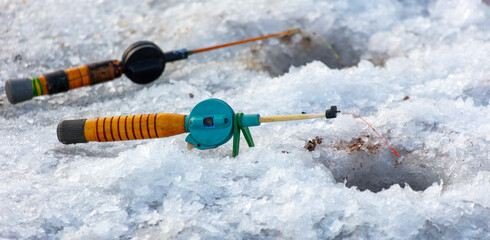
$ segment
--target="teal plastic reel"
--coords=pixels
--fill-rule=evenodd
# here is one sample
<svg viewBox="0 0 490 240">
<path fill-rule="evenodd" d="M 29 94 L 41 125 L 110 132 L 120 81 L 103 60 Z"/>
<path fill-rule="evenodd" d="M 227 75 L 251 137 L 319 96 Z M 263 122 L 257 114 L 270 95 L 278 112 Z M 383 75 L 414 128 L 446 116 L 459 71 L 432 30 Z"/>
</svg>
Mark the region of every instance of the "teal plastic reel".
<svg viewBox="0 0 490 240">
<path fill-rule="evenodd" d="M 233 136 L 233 155 L 234 157 L 238 155 L 240 136 L 240 131 L 243 132 L 245 138 L 250 148 L 254 146 L 253 140 L 248 127 L 260 125 L 259 119 L 260 115 L 258 114 L 251 114 L 235 113 L 231 107 L 224 101 L 217 99 L 208 99 L 201 102 L 195 106 L 185 120 L 185 126 L 186 130 L 189 134 L 185 141 L 192 144 L 199 149 L 206 149 L 215 148 L 229 141 Z"/>
</svg>

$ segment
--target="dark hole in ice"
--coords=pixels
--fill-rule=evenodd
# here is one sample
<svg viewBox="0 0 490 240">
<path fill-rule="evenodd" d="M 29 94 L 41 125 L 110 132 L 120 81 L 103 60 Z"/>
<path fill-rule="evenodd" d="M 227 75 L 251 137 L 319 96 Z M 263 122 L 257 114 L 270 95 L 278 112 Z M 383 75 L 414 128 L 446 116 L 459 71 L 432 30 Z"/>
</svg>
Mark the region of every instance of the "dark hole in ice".
<svg viewBox="0 0 490 240">
<path fill-rule="evenodd" d="M 367 38 L 359 34 L 354 33 L 346 29 L 336 29 L 325 34 L 308 31 L 304 31 L 296 35 L 279 38 L 280 44 L 268 45 L 264 48 L 252 47 L 252 53 L 261 59 L 264 69 L 268 71 L 272 76 L 277 76 L 288 72 L 291 66 L 298 67 L 314 61 L 321 61 L 330 68 L 335 69 L 339 69 L 357 65 L 365 47 L 365 41 L 360 41 Z"/>
<path fill-rule="evenodd" d="M 414 191 L 423 191 L 436 182 L 440 183 L 440 177 L 429 168 L 423 165 L 419 165 L 403 166 L 403 164 L 399 164 L 397 165 L 392 162 L 385 160 L 381 160 L 369 159 L 361 164 L 356 166 L 349 164 L 331 169 L 336 181 L 339 182 L 346 182 L 346 187 L 357 187 L 360 191 L 369 190 L 373 192 L 378 192 L 384 189 L 388 189 L 393 185 L 397 184 L 404 188 L 407 183 Z"/>
<path fill-rule="evenodd" d="M 429 163 L 426 163 L 418 157 L 412 156 L 407 152 L 399 151 L 402 157 L 396 157 L 387 149 L 382 145 L 378 144 L 371 144 L 369 140 L 364 140 L 359 137 L 347 143 L 340 143 L 332 147 L 340 151 L 348 151 L 348 158 L 342 157 L 333 158 L 329 157 L 320 157 L 319 161 L 329 168 L 337 182 L 345 182 L 347 187 L 357 187 L 360 191 L 369 190 L 373 192 L 378 192 L 397 184 L 404 188 L 408 184 L 410 188 L 416 191 L 423 191 L 429 187 L 434 183 L 441 183 L 442 175 L 442 170 L 437 167 L 431 167 Z"/>
</svg>

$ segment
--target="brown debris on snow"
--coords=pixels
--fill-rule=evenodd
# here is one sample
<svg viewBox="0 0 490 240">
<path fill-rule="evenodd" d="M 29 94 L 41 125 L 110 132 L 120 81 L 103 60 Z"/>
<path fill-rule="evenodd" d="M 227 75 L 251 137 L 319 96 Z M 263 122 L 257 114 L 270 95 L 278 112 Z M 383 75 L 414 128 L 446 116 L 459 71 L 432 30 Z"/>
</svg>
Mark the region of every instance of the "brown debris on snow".
<svg viewBox="0 0 490 240">
<path fill-rule="evenodd" d="M 310 140 L 306 143 L 304 147 L 310 151 L 311 151 L 315 150 L 316 146 L 322 143 L 322 138 L 321 138 L 318 136 L 316 136 L 316 137 Z"/>
</svg>

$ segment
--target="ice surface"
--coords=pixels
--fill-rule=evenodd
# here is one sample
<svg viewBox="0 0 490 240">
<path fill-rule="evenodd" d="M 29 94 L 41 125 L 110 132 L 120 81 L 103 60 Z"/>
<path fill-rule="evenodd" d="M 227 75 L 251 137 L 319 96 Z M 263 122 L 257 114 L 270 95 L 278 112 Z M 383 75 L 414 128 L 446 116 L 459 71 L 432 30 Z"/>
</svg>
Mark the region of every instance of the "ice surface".
<svg viewBox="0 0 490 240">
<path fill-rule="evenodd" d="M 0 93 L 7 79 L 36 76 L 46 72 L 106 59 L 119 59 L 126 47 L 138 40 L 152 40 L 166 51 L 183 48 L 193 49 L 300 27 L 304 32 L 289 39 L 273 39 L 191 56 L 188 60 L 169 64 L 159 80 L 148 85 L 135 85 L 126 78 L 53 96 L 41 97 L 15 106 L 8 103 L 4 94 L 0 100 L 0 238 L 109 239 L 119 238 L 150 239 L 335 239 L 488 239 L 490 220 L 490 6 L 479 0 L 423 1 L 216 1 L 67 1 L 0 1 Z M 196 103 L 211 97 L 224 99 L 238 112 L 268 115 L 322 112 L 332 105 L 363 116 L 401 155 L 397 159 L 363 122 L 343 113 L 335 119 L 264 124 L 251 130 L 257 147 L 249 148 L 243 144 L 237 159 L 231 158 L 231 143 L 208 151 L 186 150 L 185 135 L 149 141 L 63 145 L 56 139 L 56 126 L 60 120 L 161 112 L 188 114 Z M 317 136 L 324 140 L 311 152 L 304 148 L 305 142 Z M 331 44 L 347 67 L 342 69 L 324 40 Z"/>
</svg>

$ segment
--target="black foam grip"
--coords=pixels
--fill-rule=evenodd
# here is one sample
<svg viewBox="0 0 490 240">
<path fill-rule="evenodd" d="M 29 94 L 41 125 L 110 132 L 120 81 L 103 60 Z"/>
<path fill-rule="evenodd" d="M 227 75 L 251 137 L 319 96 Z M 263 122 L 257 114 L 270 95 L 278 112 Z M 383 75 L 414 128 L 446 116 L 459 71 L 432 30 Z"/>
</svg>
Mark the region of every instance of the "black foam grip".
<svg viewBox="0 0 490 240">
<path fill-rule="evenodd" d="M 78 119 L 76 120 L 65 120 L 59 123 L 57 128 L 57 132 L 58 140 L 62 143 L 67 144 L 86 143 L 88 142 L 85 137 L 84 128 L 86 119 Z"/>
<path fill-rule="evenodd" d="M 46 79 L 47 85 L 48 90 L 49 94 L 53 94 L 63 92 L 65 92 L 69 90 L 69 82 L 68 77 L 65 71 L 61 70 L 47 74 L 44 75 Z"/>
</svg>

